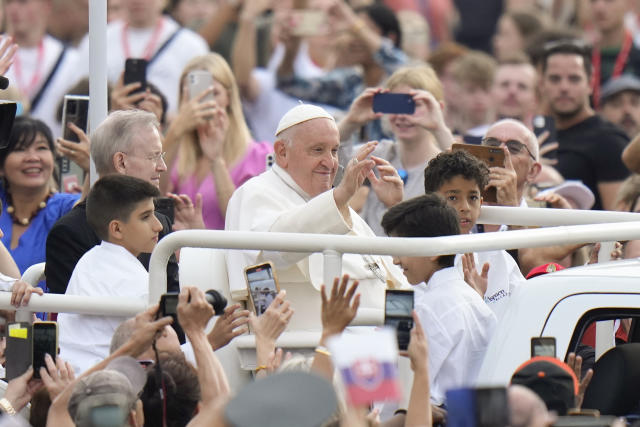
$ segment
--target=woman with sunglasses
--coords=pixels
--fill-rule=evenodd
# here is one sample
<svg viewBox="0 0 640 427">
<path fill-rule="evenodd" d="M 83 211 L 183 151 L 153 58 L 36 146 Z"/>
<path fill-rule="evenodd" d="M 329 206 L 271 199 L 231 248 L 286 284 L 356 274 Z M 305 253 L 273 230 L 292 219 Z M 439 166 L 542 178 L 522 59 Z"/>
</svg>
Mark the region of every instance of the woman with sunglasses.
<svg viewBox="0 0 640 427">
<path fill-rule="evenodd" d="M 400 68 L 390 76 L 384 88 L 370 88 L 365 90 L 352 104 L 346 116 L 339 124 L 341 138 L 344 145 L 340 148 L 348 151 L 353 150 L 353 144 L 344 144 L 357 130 L 368 122 L 383 117 L 382 113 L 373 112 L 373 99 L 378 94 L 384 93 L 405 94 L 415 106 L 415 111 L 411 114 L 387 114 L 383 120 L 383 126 L 389 126 L 396 141 L 386 140 L 380 141 L 372 156 L 377 165 L 377 177 L 370 177 L 370 186 L 362 186 L 352 205 L 361 215 L 378 235 L 385 235 L 379 223 L 385 211 L 395 203 L 424 193 L 423 171 L 428 161 L 441 151 L 449 148 L 454 141 L 451 132 L 444 122 L 443 112 L 444 98 L 442 85 L 432 68 L 426 65 L 418 65 Z M 340 159 L 351 159 L 351 154 L 342 152 Z M 401 189 L 402 198 L 396 197 Z"/>
</svg>

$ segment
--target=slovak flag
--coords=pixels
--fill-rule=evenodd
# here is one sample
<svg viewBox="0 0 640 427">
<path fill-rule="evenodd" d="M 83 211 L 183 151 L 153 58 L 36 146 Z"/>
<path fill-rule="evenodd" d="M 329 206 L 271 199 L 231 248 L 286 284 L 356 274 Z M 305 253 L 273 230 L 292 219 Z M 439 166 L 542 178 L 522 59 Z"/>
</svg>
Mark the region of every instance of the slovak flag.
<svg viewBox="0 0 640 427">
<path fill-rule="evenodd" d="M 399 401 L 402 397 L 397 379 L 396 364 L 398 355 L 395 331 L 383 327 L 384 329 L 360 331 L 353 333 L 346 332 L 338 337 L 334 337 L 328 341 L 328 346 L 331 352 L 334 364 L 341 374 L 348 400 L 351 405 L 366 405 L 372 402 L 389 401 Z"/>
</svg>

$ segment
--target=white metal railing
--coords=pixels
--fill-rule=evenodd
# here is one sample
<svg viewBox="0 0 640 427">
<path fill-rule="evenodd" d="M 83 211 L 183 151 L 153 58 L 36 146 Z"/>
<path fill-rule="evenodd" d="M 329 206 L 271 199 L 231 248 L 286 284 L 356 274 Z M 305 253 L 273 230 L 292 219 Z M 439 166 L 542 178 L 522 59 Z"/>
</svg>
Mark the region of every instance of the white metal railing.
<svg viewBox="0 0 640 427">
<path fill-rule="evenodd" d="M 481 223 L 529 223 L 531 211 L 537 211 L 538 224 L 546 225 L 573 222 L 601 223 L 607 221 L 619 221 L 615 223 L 604 223 L 594 227 L 590 225 L 566 226 L 493 233 L 427 238 L 389 238 L 299 234 L 295 233 L 233 232 L 205 230 L 178 231 L 166 236 L 158 243 L 151 257 L 149 281 L 149 304 L 156 303 L 166 288 L 166 265 L 171 254 L 181 247 L 201 247 L 205 248 L 270 250 L 294 252 L 321 252 L 325 254 L 325 282 L 330 283 L 333 277 L 340 275 L 341 253 L 358 253 L 387 255 L 433 256 L 437 255 L 525 247 L 537 247 L 561 244 L 602 242 L 606 241 L 640 239 L 640 214 L 616 212 L 593 212 L 589 211 L 522 208 L 482 207 Z M 124 301 L 120 298 L 111 298 L 47 294 L 43 296 L 34 295 L 28 306 L 21 309 L 31 311 L 72 312 L 88 314 L 131 316 L 145 308 L 145 304 Z M 9 293 L 0 293 L 0 309 L 11 309 Z M 42 273 L 34 269 L 33 283 L 37 283 Z"/>
</svg>

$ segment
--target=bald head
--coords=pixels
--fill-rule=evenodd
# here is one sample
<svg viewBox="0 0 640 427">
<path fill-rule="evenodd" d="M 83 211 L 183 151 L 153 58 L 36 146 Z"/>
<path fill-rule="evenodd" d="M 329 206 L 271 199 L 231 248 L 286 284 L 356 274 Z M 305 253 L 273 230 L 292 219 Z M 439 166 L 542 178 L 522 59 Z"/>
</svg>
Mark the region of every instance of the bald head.
<svg viewBox="0 0 640 427">
<path fill-rule="evenodd" d="M 520 121 L 515 119 L 507 118 L 498 121 L 491 125 L 485 135 L 492 135 L 499 132 L 510 135 L 515 135 L 520 138 L 510 138 L 512 139 L 516 139 L 525 144 L 538 162 L 539 158 L 539 149 L 537 137 L 535 135 L 529 128 Z"/>
<path fill-rule="evenodd" d="M 542 399 L 533 391 L 521 385 L 513 385 L 508 388 L 508 399 L 510 411 L 510 427 L 537 427 L 552 426 L 554 419 L 549 413 Z"/>
</svg>

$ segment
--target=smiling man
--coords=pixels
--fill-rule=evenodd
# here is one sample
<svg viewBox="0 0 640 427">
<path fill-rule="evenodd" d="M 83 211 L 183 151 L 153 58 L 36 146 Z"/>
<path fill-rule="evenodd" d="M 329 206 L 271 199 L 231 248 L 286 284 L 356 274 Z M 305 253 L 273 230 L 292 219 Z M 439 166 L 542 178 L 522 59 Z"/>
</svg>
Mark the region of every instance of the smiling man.
<svg viewBox="0 0 640 427">
<path fill-rule="evenodd" d="M 366 177 L 370 176 L 375 163 L 367 158 L 376 147 L 375 141 L 365 144 L 347 165 L 340 184 L 331 189 L 338 167 L 339 132 L 334 119 L 322 108 L 303 103 L 293 108 L 283 116 L 278 126 L 274 148 L 276 162 L 271 169 L 248 181 L 236 190 L 229 203 L 226 218 L 226 230 L 310 233 L 344 235 L 374 236 L 373 230 L 349 207 L 349 202 Z M 287 290 L 287 297 L 295 311 L 290 324 L 293 329 L 319 330 L 320 326 L 320 299 L 318 291 L 323 281 L 321 254 L 308 255 L 304 253 L 243 251 L 232 250 L 226 255 L 232 298 L 246 300 L 247 294 L 243 271 L 248 266 L 267 261 L 273 262 L 282 288 Z M 344 254 L 342 273 L 360 281 L 361 307 L 382 309 L 386 285 L 399 286 L 403 283 L 402 274 L 388 257 L 350 254 Z"/>
</svg>

